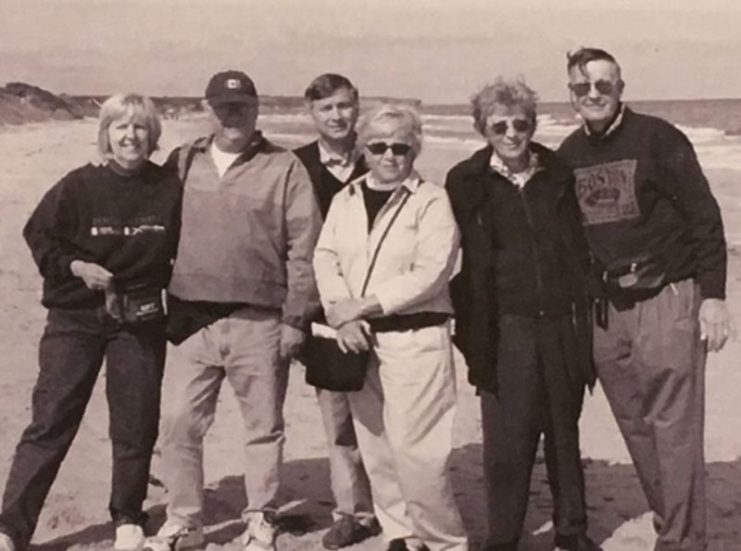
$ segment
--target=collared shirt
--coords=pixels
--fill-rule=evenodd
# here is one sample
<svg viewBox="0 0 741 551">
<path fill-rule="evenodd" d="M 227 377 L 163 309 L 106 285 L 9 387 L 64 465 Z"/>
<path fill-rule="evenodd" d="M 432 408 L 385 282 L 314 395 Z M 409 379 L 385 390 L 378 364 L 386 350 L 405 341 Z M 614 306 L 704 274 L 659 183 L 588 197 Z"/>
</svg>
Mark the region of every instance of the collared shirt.
<svg viewBox="0 0 741 551">
<path fill-rule="evenodd" d="M 325 309 L 345 298 L 360 298 L 369 265 L 380 240 L 406 195 L 408 197 L 381 245 L 365 295 L 375 295 L 381 305 L 384 315 L 423 312 L 452 312 L 448 288 L 448 281 L 453 271 L 458 251 L 460 237 L 447 194 L 441 186 L 422 181 L 417 174 L 413 174 L 397 188 L 379 212 L 369 232 L 361 185 L 364 177 L 350 183 L 335 196 L 324 225 L 314 255 L 314 268 L 322 303 Z"/>
<path fill-rule="evenodd" d="M 588 125 L 584 122 L 584 129 L 585 133 L 589 136 L 595 136 L 603 138 L 608 136 L 614 132 L 621 124 L 624 116 L 625 110 L 625 104 L 621 102 L 620 106 L 619 111 L 615 119 L 605 132 L 600 134 L 596 134 L 592 132 Z"/>
<path fill-rule="evenodd" d="M 327 169 L 331 173 L 342 182 L 346 182 L 350 177 L 354 170 L 358 155 L 354 150 L 348 155 L 343 157 L 334 152 L 327 149 L 320 139 L 318 142 L 320 161 Z"/>
<path fill-rule="evenodd" d="M 490 162 L 490 168 L 507 179 L 521 190 L 533 176 L 543 168 L 540 165 L 537 153 L 530 151 L 528 165 L 525 170 L 516 173 L 511 171 L 495 151 L 492 151 Z"/>
</svg>

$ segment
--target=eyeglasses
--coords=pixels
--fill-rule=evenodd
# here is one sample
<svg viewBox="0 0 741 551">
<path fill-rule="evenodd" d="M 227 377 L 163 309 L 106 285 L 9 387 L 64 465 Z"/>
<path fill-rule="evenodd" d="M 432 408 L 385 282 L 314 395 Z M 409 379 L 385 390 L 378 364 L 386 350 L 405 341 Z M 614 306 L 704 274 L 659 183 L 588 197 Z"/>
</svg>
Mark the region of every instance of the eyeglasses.
<svg viewBox="0 0 741 551">
<path fill-rule="evenodd" d="M 374 142 L 366 145 L 367 150 L 374 155 L 384 155 L 389 148 L 394 156 L 404 156 L 412 149 L 411 145 L 404 143 L 396 143 L 388 144 L 384 142 Z"/>
<path fill-rule="evenodd" d="M 515 119 L 511 120 L 501 120 L 490 125 L 489 128 L 495 135 L 502 135 L 506 133 L 509 125 L 516 133 L 528 133 L 532 128 L 532 123 L 525 119 Z"/>
<path fill-rule="evenodd" d="M 587 82 L 571 83 L 568 85 L 569 89 L 573 92 L 576 97 L 582 97 L 588 95 L 593 85 L 600 95 L 609 95 L 613 93 L 621 81 L 615 83 L 605 80 L 598 80 L 595 82 Z"/>
</svg>

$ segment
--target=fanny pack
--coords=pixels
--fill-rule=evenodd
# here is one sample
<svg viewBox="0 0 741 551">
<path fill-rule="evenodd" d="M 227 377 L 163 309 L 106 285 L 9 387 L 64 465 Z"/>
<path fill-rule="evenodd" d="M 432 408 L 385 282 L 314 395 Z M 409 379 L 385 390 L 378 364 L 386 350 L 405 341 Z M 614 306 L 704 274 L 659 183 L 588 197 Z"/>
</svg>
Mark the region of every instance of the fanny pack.
<svg viewBox="0 0 741 551">
<path fill-rule="evenodd" d="M 654 260 L 643 258 L 639 258 L 631 260 L 613 264 L 607 267 L 603 273 L 603 279 L 608 289 L 627 291 L 636 291 L 659 290 L 665 285 L 666 274 L 662 267 Z"/>
<path fill-rule="evenodd" d="M 604 299 L 608 299 L 619 309 L 632 308 L 635 303 L 652 297 L 658 294 L 667 283 L 667 274 L 663 267 L 654 259 L 649 259 L 645 257 L 640 257 L 635 259 L 612 264 L 601 273 L 606 296 L 597 305 L 596 315 L 597 325 L 603 328 L 607 328 L 607 305 Z"/>
<path fill-rule="evenodd" d="M 166 315 L 166 297 L 164 289 L 154 287 L 144 284 L 123 284 L 115 283 L 106 290 L 105 303 L 107 313 L 118 322 L 128 324 L 135 324 L 164 319 Z"/>
</svg>

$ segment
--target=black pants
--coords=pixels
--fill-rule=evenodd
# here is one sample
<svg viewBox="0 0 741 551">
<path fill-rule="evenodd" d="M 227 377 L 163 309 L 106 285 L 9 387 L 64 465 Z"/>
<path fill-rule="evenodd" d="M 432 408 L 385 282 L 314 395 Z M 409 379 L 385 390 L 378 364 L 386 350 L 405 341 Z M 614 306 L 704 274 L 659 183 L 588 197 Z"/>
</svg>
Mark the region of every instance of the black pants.
<svg viewBox="0 0 741 551">
<path fill-rule="evenodd" d="M 530 479 L 540 435 L 545 433 L 545 453 L 548 476 L 554 503 L 554 525 L 558 536 L 571 536 L 586 532 L 586 515 L 583 472 L 580 459 L 578 422 L 583 400 L 584 384 L 575 373 L 579 370 L 569 364 L 575 356 L 570 316 L 536 318 L 532 317 L 503 315 L 499 320 L 499 330 L 497 363 L 498 395 L 485 392 L 481 395 L 485 475 L 487 490 L 488 518 L 488 535 L 485 546 L 487 550 L 515 550 L 521 534 L 528 504 Z"/>
<path fill-rule="evenodd" d="M 3 497 L 0 530 L 12 537 L 17 547 L 22 549 L 27 546 L 35 530 L 44 501 L 81 422 L 104 358 L 106 362 L 106 390 L 110 420 L 109 433 L 112 443 L 112 487 L 109 508 L 114 521 L 140 523 L 146 519 L 141 506 L 146 496 L 151 457 L 158 431 L 160 396 L 166 346 L 163 323 L 153 322 L 134 327 L 122 327 L 101 309 L 73 310 L 51 309 L 39 349 L 40 370 L 32 399 L 32 421 L 25 430 L 16 449 Z"/>
</svg>

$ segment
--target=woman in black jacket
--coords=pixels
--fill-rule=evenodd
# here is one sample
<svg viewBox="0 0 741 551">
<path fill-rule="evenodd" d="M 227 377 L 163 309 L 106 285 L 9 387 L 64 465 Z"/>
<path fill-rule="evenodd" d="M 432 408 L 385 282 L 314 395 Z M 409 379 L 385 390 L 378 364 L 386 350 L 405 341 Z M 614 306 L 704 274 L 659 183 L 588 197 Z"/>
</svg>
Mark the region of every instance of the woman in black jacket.
<svg viewBox="0 0 741 551">
<path fill-rule="evenodd" d="M 468 362 L 469 380 L 481 394 L 485 476 L 487 484 L 489 530 L 485 550 L 517 550 L 527 507 L 530 477 L 540 436 L 544 433 L 546 461 L 554 504 L 555 548 L 569 551 L 598 549 L 587 536 L 583 473 L 580 460 L 578 426 L 585 386 L 595 382 L 591 366 L 586 280 L 589 258 L 582 232 L 571 172 L 560 163 L 551 150 L 531 141 L 536 127 L 536 94 L 521 81 L 509 82 L 500 78 L 477 93 L 472 100 L 474 125 L 489 144 L 449 172 L 446 185 L 463 238 L 462 269 L 451 284 L 456 318 L 456 342 Z"/>
<path fill-rule="evenodd" d="M 161 130 L 157 112 L 149 99 L 133 94 L 111 96 L 101 107 L 97 145 L 104 163 L 86 165 L 70 172 L 44 195 L 24 229 L 24 235 L 44 281 L 42 304 L 50 310 L 39 350 L 39 376 L 33 391 L 32 418 L 16 449 L 5 490 L 0 517 L 0 551 L 26 548 L 33 534 L 45 499 L 78 429 L 103 361 L 106 360 L 106 393 L 109 409 L 113 465 L 109 509 L 116 526 L 115 550 L 123 551 L 139 550 L 144 540 L 142 527 L 146 517 L 141 508 L 146 495 L 151 456 L 158 432 L 160 392 L 165 356 L 163 291 L 168 283 L 178 238 L 181 188 L 177 179 L 147 160 L 156 147 Z"/>
</svg>

